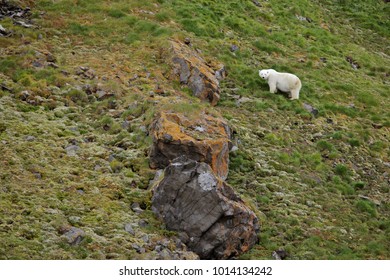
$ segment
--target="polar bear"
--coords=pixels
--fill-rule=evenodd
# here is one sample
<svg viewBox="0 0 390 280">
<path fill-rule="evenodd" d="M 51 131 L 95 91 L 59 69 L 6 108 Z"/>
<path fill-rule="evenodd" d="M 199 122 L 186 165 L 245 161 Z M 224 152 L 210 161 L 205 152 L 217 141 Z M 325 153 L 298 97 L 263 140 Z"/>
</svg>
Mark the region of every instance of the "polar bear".
<svg viewBox="0 0 390 280">
<path fill-rule="evenodd" d="M 299 99 L 299 93 L 302 86 L 300 79 L 296 75 L 288 73 L 280 73 L 272 69 L 264 69 L 259 71 L 259 76 L 264 79 L 268 81 L 269 88 L 271 93 L 276 93 L 278 89 L 283 92 L 288 92 L 289 94 L 290 100 Z"/>
</svg>

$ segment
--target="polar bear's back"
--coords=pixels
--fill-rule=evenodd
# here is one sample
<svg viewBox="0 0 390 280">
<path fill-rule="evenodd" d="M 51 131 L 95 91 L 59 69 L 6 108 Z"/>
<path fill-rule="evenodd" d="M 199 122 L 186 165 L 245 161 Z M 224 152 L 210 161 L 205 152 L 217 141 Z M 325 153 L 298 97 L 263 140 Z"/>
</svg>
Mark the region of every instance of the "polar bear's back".
<svg viewBox="0 0 390 280">
<path fill-rule="evenodd" d="M 276 87 L 280 90 L 284 92 L 289 92 L 294 89 L 299 90 L 300 90 L 302 85 L 300 80 L 296 75 L 289 73 L 283 73 L 275 71 L 271 71 L 269 79 L 274 80 L 276 83 Z"/>
</svg>

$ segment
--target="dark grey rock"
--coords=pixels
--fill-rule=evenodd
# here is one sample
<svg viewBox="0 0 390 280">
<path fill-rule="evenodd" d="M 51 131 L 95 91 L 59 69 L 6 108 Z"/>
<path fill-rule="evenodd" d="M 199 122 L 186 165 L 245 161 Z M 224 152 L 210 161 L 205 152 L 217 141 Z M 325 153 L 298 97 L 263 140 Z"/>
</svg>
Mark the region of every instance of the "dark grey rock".
<svg viewBox="0 0 390 280">
<path fill-rule="evenodd" d="M 144 254 L 146 251 L 146 249 L 136 244 L 133 244 L 132 247 L 136 252 L 140 254 Z"/>
<path fill-rule="evenodd" d="M 83 240 L 85 236 L 85 232 L 81 229 L 74 227 L 72 227 L 62 235 L 66 237 L 68 243 L 71 245 L 77 245 Z"/>
<path fill-rule="evenodd" d="M 135 213 L 139 214 L 143 212 L 144 210 L 141 209 L 139 203 L 135 202 L 133 204 L 132 202 L 131 208 Z"/>
<path fill-rule="evenodd" d="M 272 252 L 272 257 L 276 260 L 282 260 L 286 259 L 288 255 L 287 252 L 283 249 L 279 249 L 277 250 Z"/>
<path fill-rule="evenodd" d="M 232 46 L 231 44 L 230 50 L 231 52 L 235 52 L 239 50 L 239 47 L 237 45 L 233 44 Z"/>
<path fill-rule="evenodd" d="M 147 221 L 143 220 L 140 220 L 138 223 L 141 228 L 144 228 L 148 226 L 149 225 Z"/>
<path fill-rule="evenodd" d="M 255 5 L 258 7 L 262 7 L 262 6 L 259 1 L 255 0 L 252 1 L 254 4 Z"/>
<path fill-rule="evenodd" d="M 135 231 L 132 226 L 131 224 L 127 223 L 124 228 L 126 232 L 130 233 L 131 235 L 135 236 Z"/>
<path fill-rule="evenodd" d="M 226 259 L 234 257 L 250 249 L 257 241 L 257 234 L 259 227 L 257 217 L 243 202 L 227 184 L 218 179 L 208 164 L 190 160 L 185 157 L 181 157 L 174 160 L 164 171 L 164 177 L 155 189 L 152 201 L 152 209 L 165 223 L 168 229 L 178 231 L 179 236 L 186 245 L 203 259 Z"/>
</svg>

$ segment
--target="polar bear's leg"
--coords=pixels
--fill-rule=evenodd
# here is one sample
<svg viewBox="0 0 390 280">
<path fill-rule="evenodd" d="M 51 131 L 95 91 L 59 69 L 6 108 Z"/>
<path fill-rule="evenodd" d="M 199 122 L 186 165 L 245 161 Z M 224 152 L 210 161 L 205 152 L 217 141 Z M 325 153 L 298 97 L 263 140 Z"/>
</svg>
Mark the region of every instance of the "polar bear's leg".
<svg viewBox="0 0 390 280">
<path fill-rule="evenodd" d="M 277 82 L 269 81 L 270 93 L 275 93 L 277 92 L 276 83 Z"/>
<path fill-rule="evenodd" d="M 291 91 L 291 95 L 290 100 L 300 99 L 299 98 L 299 89 L 295 89 Z"/>
</svg>

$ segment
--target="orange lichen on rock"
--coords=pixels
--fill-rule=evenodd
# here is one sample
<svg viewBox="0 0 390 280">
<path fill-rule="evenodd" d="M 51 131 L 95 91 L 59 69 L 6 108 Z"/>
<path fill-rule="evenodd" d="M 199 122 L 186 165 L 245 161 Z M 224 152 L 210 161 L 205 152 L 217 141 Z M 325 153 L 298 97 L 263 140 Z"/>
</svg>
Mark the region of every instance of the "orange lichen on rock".
<svg viewBox="0 0 390 280">
<path fill-rule="evenodd" d="M 153 144 L 150 154 L 150 164 L 151 168 L 164 168 L 169 165 L 170 161 L 180 156 L 185 155 L 189 158 L 201 162 L 205 162 L 209 164 L 217 175 L 223 179 L 226 179 L 228 172 L 230 137 L 230 130 L 225 121 L 203 113 L 200 116 L 193 120 L 181 114 L 164 112 L 160 112 L 159 116 L 155 119 L 150 128 L 153 139 Z"/>
<path fill-rule="evenodd" d="M 214 69 L 194 50 L 185 44 L 175 41 L 171 41 L 171 55 L 170 59 L 173 64 L 173 72 L 174 76 L 179 76 L 180 80 L 180 83 L 185 84 L 192 90 L 193 94 L 202 100 L 207 100 L 214 106 L 216 105 L 220 98 L 219 80 L 225 76 L 225 67 L 221 64 L 211 63 L 219 69 Z"/>
</svg>

